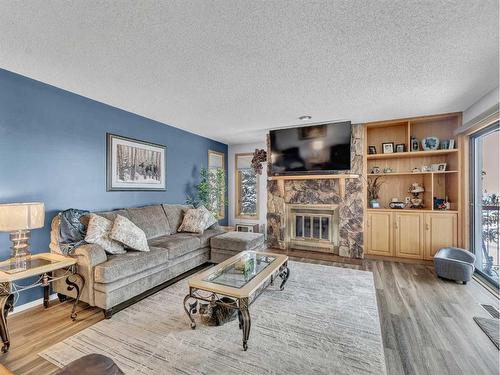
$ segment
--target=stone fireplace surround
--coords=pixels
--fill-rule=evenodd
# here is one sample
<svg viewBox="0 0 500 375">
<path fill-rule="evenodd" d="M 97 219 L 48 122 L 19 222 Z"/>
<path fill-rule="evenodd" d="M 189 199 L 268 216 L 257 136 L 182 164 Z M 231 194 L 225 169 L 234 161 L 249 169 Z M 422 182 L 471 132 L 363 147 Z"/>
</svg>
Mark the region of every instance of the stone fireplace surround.
<svg viewBox="0 0 500 375">
<path fill-rule="evenodd" d="M 364 247 L 363 240 L 364 188 L 364 183 L 362 178 L 363 170 L 363 136 L 364 132 L 362 124 L 352 125 L 351 152 L 351 163 L 352 169 L 347 173 L 352 174 L 357 174 L 361 177 L 347 179 L 345 183 L 345 197 L 341 198 L 339 180 L 335 179 L 322 179 L 288 180 L 284 182 L 284 191 L 279 189 L 277 180 L 267 180 L 267 226 L 268 246 L 281 249 L 289 249 L 287 238 L 287 204 L 298 205 L 338 205 L 339 219 L 339 246 L 334 250 L 334 254 L 344 257 L 355 258 L 363 258 L 363 251 Z M 269 166 L 268 171 L 272 171 Z"/>
</svg>

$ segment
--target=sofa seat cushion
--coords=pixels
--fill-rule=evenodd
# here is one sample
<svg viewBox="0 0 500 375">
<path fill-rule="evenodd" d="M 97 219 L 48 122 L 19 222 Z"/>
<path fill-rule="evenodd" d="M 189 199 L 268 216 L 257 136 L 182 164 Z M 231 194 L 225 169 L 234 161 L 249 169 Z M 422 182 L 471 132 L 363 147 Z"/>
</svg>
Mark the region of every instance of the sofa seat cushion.
<svg viewBox="0 0 500 375">
<path fill-rule="evenodd" d="M 238 232 L 228 232 L 211 238 L 211 247 L 214 248 L 230 250 L 238 251 L 253 250 L 261 247 L 264 243 L 264 235 L 260 233 Z"/>
<path fill-rule="evenodd" d="M 168 262 L 169 256 L 169 251 L 163 248 L 150 246 L 150 252 L 143 252 L 130 250 L 125 254 L 108 256 L 108 260 L 94 267 L 94 282 L 99 283 L 110 283 L 135 274 L 155 267 L 161 264 Z"/>
<path fill-rule="evenodd" d="M 202 234 L 189 233 L 190 236 L 198 237 L 201 243 L 200 246 L 205 247 L 210 246 L 210 242 L 211 238 L 222 234 L 226 232 L 222 229 L 217 227 L 213 229 L 209 229 L 205 230 Z"/>
<path fill-rule="evenodd" d="M 170 234 L 171 230 L 165 213 L 161 205 L 152 205 L 143 207 L 127 209 L 128 217 L 133 223 L 143 230 L 146 235 L 146 238 L 149 239 Z"/>
<path fill-rule="evenodd" d="M 201 242 L 199 237 L 184 233 L 178 233 L 178 234 L 162 236 L 149 240 L 149 246 L 160 247 L 168 250 L 169 259 L 174 259 L 178 257 L 193 251 L 201 247 Z"/>
</svg>

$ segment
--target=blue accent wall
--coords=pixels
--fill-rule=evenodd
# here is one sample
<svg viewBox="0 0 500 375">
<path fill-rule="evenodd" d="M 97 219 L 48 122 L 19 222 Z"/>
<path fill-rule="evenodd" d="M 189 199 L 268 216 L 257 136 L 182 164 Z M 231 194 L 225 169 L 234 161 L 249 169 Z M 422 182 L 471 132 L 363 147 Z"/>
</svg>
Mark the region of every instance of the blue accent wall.
<svg viewBox="0 0 500 375">
<path fill-rule="evenodd" d="M 32 253 L 47 252 L 50 241 L 50 222 L 59 211 L 69 208 L 92 210 L 105 210 L 126 207 L 132 207 L 158 203 L 184 203 L 187 194 L 198 180 L 200 167 L 207 167 L 209 149 L 225 153 L 227 171 L 227 145 L 137 115 L 4 70 L 0 69 L 0 203 L 41 201 L 45 203 L 46 211 L 45 228 L 32 231 Z M 106 192 L 106 136 L 107 132 L 167 146 L 167 190 L 163 192 Z M 41 287 L 22 293 L 16 305 L 31 301 L 43 296 Z M 10 254 L 8 233 L 0 233 L 0 260 L 6 260 Z M 227 224 L 227 211 L 224 219 L 221 223 Z"/>
</svg>

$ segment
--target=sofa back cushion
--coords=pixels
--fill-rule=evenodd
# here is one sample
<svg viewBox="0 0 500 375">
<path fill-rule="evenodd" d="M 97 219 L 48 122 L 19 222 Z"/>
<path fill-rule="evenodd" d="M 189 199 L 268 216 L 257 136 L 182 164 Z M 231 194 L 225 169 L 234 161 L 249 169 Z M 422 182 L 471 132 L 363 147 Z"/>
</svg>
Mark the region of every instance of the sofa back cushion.
<svg viewBox="0 0 500 375">
<path fill-rule="evenodd" d="M 163 208 L 167 217 L 170 227 L 170 234 L 174 234 L 177 233 L 177 230 L 182 223 L 185 211 L 194 207 L 190 205 L 172 204 L 162 204 Z"/>
<path fill-rule="evenodd" d="M 94 213 L 105 218 L 113 222 L 116 217 L 116 215 L 120 215 L 129 218 L 129 216 L 126 210 L 127 209 L 119 209 L 111 211 L 96 212 Z"/>
<path fill-rule="evenodd" d="M 146 233 L 146 238 L 149 239 L 169 234 L 171 233 L 169 222 L 161 205 L 153 205 L 137 208 L 132 208 L 126 209 L 128 215 L 126 217 Z"/>
</svg>

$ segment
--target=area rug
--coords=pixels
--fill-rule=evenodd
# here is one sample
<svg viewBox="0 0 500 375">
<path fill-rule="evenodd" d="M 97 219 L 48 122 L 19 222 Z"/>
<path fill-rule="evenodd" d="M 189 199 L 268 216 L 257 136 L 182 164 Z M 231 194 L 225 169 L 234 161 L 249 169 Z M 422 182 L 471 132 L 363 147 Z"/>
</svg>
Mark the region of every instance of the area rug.
<svg viewBox="0 0 500 375">
<path fill-rule="evenodd" d="M 237 320 L 220 327 L 206 326 L 199 321 L 196 329 L 192 331 L 181 302 L 188 291 L 186 279 L 181 281 L 151 296 L 116 314 L 109 320 L 104 320 L 53 346 L 38 355 L 61 367 L 86 354 L 99 353 L 111 357 L 126 374 L 353 374 L 386 374 L 385 363 L 373 276 L 371 272 L 336 267 L 294 262 L 290 262 L 291 275 L 283 291 L 274 286 L 269 287 L 250 307 L 252 323 L 248 351 L 242 351 L 242 336 Z"/>
</svg>

